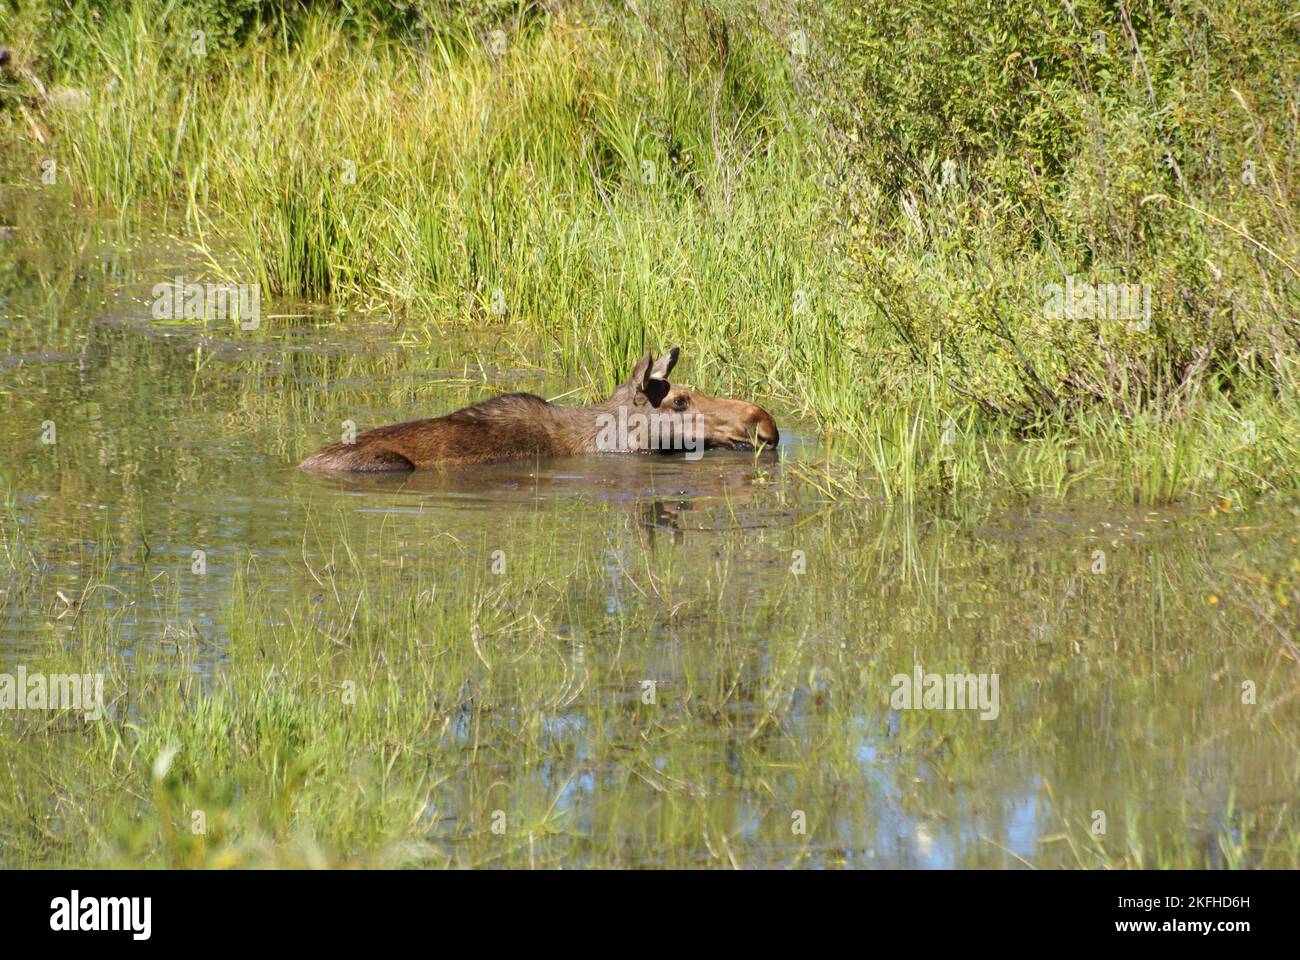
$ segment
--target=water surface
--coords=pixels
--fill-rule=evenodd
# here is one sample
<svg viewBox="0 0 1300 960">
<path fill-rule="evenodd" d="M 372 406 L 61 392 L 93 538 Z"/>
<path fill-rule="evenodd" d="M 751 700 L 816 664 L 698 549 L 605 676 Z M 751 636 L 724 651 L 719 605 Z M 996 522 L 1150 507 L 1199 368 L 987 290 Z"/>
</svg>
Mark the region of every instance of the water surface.
<svg viewBox="0 0 1300 960">
<path fill-rule="evenodd" d="M 309 623 L 411 693 L 464 669 L 462 705 L 434 708 L 427 749 L 448 769 L 423 816 L 389 826 L 457 863 L 484 801 L 481 776 L 541 805 L 554 829 L 530 832 L 517 862 L 550 865 L 840 865 L 884 867 L 1298 864 L 1295 506 L 1273 503 L 1241 516 L 1199 502 L 1167 510 L 1018 500 L 949 501 L 905 511 L 866 501 L 828 503 L 804 477 L 822 458 L 812 430 L 776 410 L 784 440 L 778 457 L 712 451 L 702 459 L 615 456 L 490 466 L 349 481 L 306 476 L 293 465 L 352 421 L 360 428 L 440 413 L 512 389 L 562 397 L 581 381 L 528 361 L 508 328 L 417 334 L 411 321 L 265 299 L 262 327 L 153 320 L 149 288 L 196 265 L 183 249 L 90 222 L 46 224 L 13 200 L 4 218 L 16 227 L 0 244 L 0 458 L 7 512 L 0 568 L 0 671 L 55 669 L 71 654 L 100 642 L 123 662 L 128 689 L 143 673 L 199 677 L 176 696 L 198 698 L 226 673 L 294 670 L 278 641 Z M 997 717 L 963 709 L 892 709 L 893 677 L 921 672 L 998 675 Z M 436 615 L 471 595 L 485 597 L 484 631 L 441 632 Z M 68 853 L 33 854 L 18 823 L 0 827 L 0 863 L 55 862 Z M 359 630 L 360 599 L 421 618 L 395 632 Z M 12 784 L 48 759 L 25 755 L 17 720 L 1 717 Z M 112 722 L 147 719 L 148 708 L 121 694 Z M 493 727 L 465 721 L 464 703 L 491 701 Z M 58 741 L 72 755 L 83 732 Z"/>
</svg>

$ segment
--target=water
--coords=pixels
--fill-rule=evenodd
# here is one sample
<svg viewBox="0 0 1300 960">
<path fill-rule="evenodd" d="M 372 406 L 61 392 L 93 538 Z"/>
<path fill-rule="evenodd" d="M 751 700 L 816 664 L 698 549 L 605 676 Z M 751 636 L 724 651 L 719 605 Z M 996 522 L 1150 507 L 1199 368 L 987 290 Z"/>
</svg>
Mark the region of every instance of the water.
<svg viewBox="0 0 1300 960">
<path fill-rule="evenodd" d="M 529 364 L 519 332 L 506 326 L 426 338 L 400 320 L 264 300 L 262 328 L 152 320 L 149 288 L 195 265 L 185 251 L 92 222 L 51 220 L 10 197 L 5 218 L 16 230 L 0 243 L 0 472 L 9 506 L 0 565 L 0 671 L 54 669 L 101 624 L 125 670 L 198 677 L 181 696 L 199 699 L 222 675 L 293 669 L 278 645 L 318 607 L 322 633 L 351 638 L 353 592 L 395 609 L 421 602 L 393 585 L 409 575 L 438 605 L 480 591 L 502 616 L 497 634 L 439 633 L 375 634 L 353 655 L 410 692 L 453 676 L 493 704 L 493 727 L 448 708 L 428 749 L 458 758 L 469 742 L 492 753 L 448 761 L 449 779 L 418 819 L 388 825 L 456 860 L 483 799 L 474 779 L 495 777 L 561 820 L 555 830 L 529 833 L 526 862 L 577 864 L 776 864 L 868 866 L 1297 865 L 1297 816 L 1296 509 L 1283 503 L 1232 516 L 1203 503 L 1161 510 L 999 498 L 898 510 L 876 502 L 828 503 L 806 478 L 822 457 L 812 432 L 775 410 L 784 437 L 779 457 L 714 451 L 698 462 L 668 457 L 598 457 L 341 481 L 304 475 L 293 464 L 353 422 L 360 428 L 440 413 L 511 388 L 560 397 L 578 383 Z M 895 679 L 923 672 L 998 675 L 996 718 L 958 709 L 892 709 Z M 13 822 L 0 833 L 0 859 L 39 863 Z M 12 770 L 58 762 L 25 754 L 8 717 Z M 114 720 L 148 721 L 147 698 L 115 705 Z M 233 600 L 252 583 L 260 605 L 252 626 Z M 84 745 L 73 735 L 55 742 L 72 759 Z"/>
</svg>

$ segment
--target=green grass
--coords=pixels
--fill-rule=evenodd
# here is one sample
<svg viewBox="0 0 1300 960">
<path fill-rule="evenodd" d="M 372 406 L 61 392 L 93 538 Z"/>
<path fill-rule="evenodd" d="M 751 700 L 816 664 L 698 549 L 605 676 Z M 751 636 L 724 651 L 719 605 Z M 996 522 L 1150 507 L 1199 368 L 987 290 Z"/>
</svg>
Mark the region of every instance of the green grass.
<svg viewBox="0 0 1300 960">
<path fill-rule="evenodd" d="M 208 254 L 213 271 L 283 298 L 324 299 L 396 315 L 415 352 L 437 343 L 455 326 L 491 330 L 519 356 L 568 376 L 588 399 L 608 390 L 647 346 L 683 343 L 697 386 L 756 399 L 818 428 L 842 452 L 844 468 L 826 489 L 905 500 L 1006 486 L 1056 496 L 1093 477 L 1102 495 L 1151 502 L 1296 491 L 1296 459 L 1294 143 L 1277 124 L 1285 104 L 1247 84 L 1293 62 L 1296 47 L 1286 42 L 1264 62 L 1231 60 L 1202 20 L 1139 16 L 1143 42 L 1172 22 L 1240 95 L 1213 96 L 1202 80 L 1178 105 L 1213 126 L 1197 147 L 1236 144 L 1253 129 L 1261 188 L 1243 193 L 1228 174 L 1246 154 L 1223 156 L 1173 203 L 1149 199 L 1170 190 L 1136 141 L 1152 120 L 1146 85 L 1114 42 L 1082 81 L 1068 71 L 1090 23 L 1036 22 L 1023 55 L 1054 71 L 1026 91 L 1019 74 L 1000 75 L 1010 114 L 998 113 L 999 91 L 960 80 L 1005 50 L 963 45 L 975 29 L 944 18 L 931 29 L 956 31 L 960 65 L 910 58 L 889 96 L 857 20 L 764 19 L 743 3 L 639 16 L 591 4 L 526 17 L 504 4 L 474 20 L 437 12 L 367 30 L 319 15 L 229 23 L 207 7 L 136 2 L 120 11 L 74 6 L 56 20 L 40 3 L 1 16 L 17 50 L 55 83 L 85 88 L 91 106 L 49 114 L 50 147 L 36 149 L 15 112 L 21 85 L 9 87 L 10 182 L 40 190 L 29 171 L 48 153 L 70 197 L 138 226 L 183 234 Z M 1091 282 L 1147 282 L 1157 303 L 1152 331 L 1132 332 L 1123 322 L 1044 319 L 1041 287 L 1071 274 Z M 791 57 L 786 34 L 796 22 L 809 27 L 815 51 L 840 49 L 845 67 L 828 75 L 817 57 Z M 1146 56 L 1164 84 L 1180 77 L 1169 42 Z M 1218 26 L 1255 35 L 1272 21 L 1258 10 Z M 922 110 L 935 97 L 962 105 L 946 129 Z M 960 183 L 944 187 L 937 166 L 947 152 L 960 161 Z M 196 57 L 181 40 L 199 26 L 209 31 L 205 54 Z M 1094 132 L 1119 152 L 1090 158 L 1085 150 Z M 880 22 L 878 42 L 908 16 L 901 8 Z M 961 442 L 936 454 L 950 418 Z M 1240 445 L 1246 419 L 1264 442 Z M 1079 13 L 1115 28 L 1091 5 Z M 1017 14 L 989 14 L 991 30 Z"/>
<path fill-rule="evenodd" d="M 15 639 L 0 664 L 104 673 L 113 708 L 101 724 L 33 710 L 0 715 L 0 865 L 842 866 L 853 865 L 1296 867 L 1295 752 L 1296 470 L 1294 104 L 1295 24 L 1267 5 L 1222 12 L 1132 7 L 1144 68 L 1106 5 L 1073 3 L 1078 24 L 1019 5 L 867 5 L 866 14 L 744 4 L 519 6 L 359 5 L 337 18 L 284 4 L 5 4 L 0 33 L 50 86 L 85 89 L 90 107 L 36 107 L 23 81 L 0 85 L 0 221 L 17 229 L 0 260 L 0 353 L 74 357 L 6 368 L 0 620 Z M 349 418 L 363 427 L 520 388 L 585 400 L 604 393 L 647 346 L 684 345 L 683 380 L 771 406 L 787 435 L 817 434 L 817 452 L 764 467 L 718 502 L 529 503 L 469 517 L 374 493 L 362 510 L 290 470 Z M 262 329 L 151 321 L 142 289 L 194 272 L 264 285 Z M 919 662 L 928 670 L 998 670 L 1004 678 L 1002 721 L 888 709 L 889 678 Z M 1160 303 L 1152 330 L 1045 316 L 1041 287 L 1069 276 L 1150 283 Z M 1159 149 L 1176 146 L 1186 187 L 1171 188 Z M 212 572 L 199 583 L 187 561 L 194 543 L 209 548 Z M 1112 37 L 1103 56 L 1080 53 L 1097 23 Z M 1262 188 L 1242 191 L 1235 172 L 1253 156 Z M 32 440 L 51 416 L 61 432 L 53 449 Z M 809 58 L 789 55 L 794 28 L 807 29 Z M 1072 506 L 1083 500 L 1142 503 L 1140 510 Z M 938 182 L 944 159 L 957 161 L 958 185 Z M 489 572 L 494 549 L 507 550 L 508 575 Z M 1242 679 L 1258 684 L 1259 704 L 1241 704 Z"/>
<path fill-rule="evenodd" d="M 261 866 L 848 865 L 936 855 L 956 865 L 1012 865 L 1027 853 L 1037 866 L 1296 866 L 1300 842 L 1285 782 L 1297 763 L 1289 738 L 1294 665 L 1276 657 L 1269 624 L 1238 617 L 1248 607 L 1293 623 L 1296 571 L 1282 545 L 1246 547 L 1208 535 L 1165 545 L 1097 538 L 1046 540 L 1034 552 L 974 532 L 987 513 L 934 522 L 906 513 L 796 507 L 798 522 L 767 547 L 781 562 L 751 589 L 756 536 L 739 528 L 716 539 L 688 532 L 710 514 L 687 515 L 687 537 L 672 551 L 598 507 L 564 505 L 555 517 L 530 510 L 500 514 L 495 529 L 425 548 L 439 518 L 307 511 L 302 563 L 288 570 L 240 556 L 214 647 L 210 627 L 184 622 L 179 601 L 196 583 L 180 565 L 116 555 L 107 531 L 81 562 L 88 590 L 70 605 L 51 596 L 46 624 L 64 652 L 46 654 L 43 669 L 104 671 L 111 713 L 90 726 L 66 713 L 5 711 L 0 792 L 0 859 L 6 867 L 42 865 Z M 1001 719 L 889 710 L 890 677 L 921 660 L 928 671 L 973 668 L 1002 673 Z M 151 595 L 167 630 L 140 638 L 129 605 L 112 602 L 119 586 Z M 1005 816 L 1046 799 L 1035 817 L 1039 844 L 1027 852 Z M 1223 764 L 1237 797 L 1192 786 L 1205 763 Z M 1235 687 L 1243 674 L 1259 682 L 1259 707 L 1243 709 Z M 1088 574 L 1090 551 L 1102 545 L 1111 557 L 1105 576 Z M 1105 730 L 1092 723 L 1098 688 L 1108 691 Z M 784 570 L 793 548 L 808 556 L 804 574 Z M 1094 809 L 1108 811 L 1106 835 L 1090 833 Z M 494 575 L 489 556 L 505 543 L 507 570 Z M 791 832 L 793 811 L 804 811 L 808 833 Z M 1151 725 L 1178 735 L 1149 743 Z M 1230 757 L 1214 752 L 1230 736 Z"/>
</svg>

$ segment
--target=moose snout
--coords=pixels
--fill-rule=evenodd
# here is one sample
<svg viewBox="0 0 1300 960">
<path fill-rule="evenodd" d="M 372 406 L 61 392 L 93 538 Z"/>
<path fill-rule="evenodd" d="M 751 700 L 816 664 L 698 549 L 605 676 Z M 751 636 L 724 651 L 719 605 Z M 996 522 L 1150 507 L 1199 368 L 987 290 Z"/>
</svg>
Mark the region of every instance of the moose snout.
<svg viewBox="0 0 1300 960">
<path fill-rule="evenodd" d="M 779 432 L 772 416 L 765 410 L 756 406 L 752 406 L 745 423 L 749 435 L 756 438 L 758 442 L 770 447 L 775 447 L 779 441 Z"/>
<path fill-rule="evenodd" d="M 756 447 L 774 449 L 779 441 L 779 432 L 772 416 L 763 408 L 745 401 L 694 395 L 697 407 L 705 414 L 707 435 L 706 446 L 717 447 L 743 451 L 753 451 Z"/>
</svg>

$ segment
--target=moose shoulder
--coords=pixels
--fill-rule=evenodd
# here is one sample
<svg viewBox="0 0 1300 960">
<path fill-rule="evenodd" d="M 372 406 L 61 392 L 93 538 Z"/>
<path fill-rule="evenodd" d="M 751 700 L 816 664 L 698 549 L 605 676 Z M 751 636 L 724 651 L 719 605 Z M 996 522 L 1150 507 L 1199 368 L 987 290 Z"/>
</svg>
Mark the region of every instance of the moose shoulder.
<svg viewBox="0 0 1300 960">
<path fill-rule="evenodd" d="M 502 395 L 443 416 L 382 427 L 357 436 L 354 442 L 332 444 L 309 457 L 299 465 L 311 472 L 397 472 L 447 465 L 605 453 L 628 453 L 715 448 L 748 450 L 776 445 L 780 436 L 769 412 L 745 401 L 712 397 L 673 384 L 667 379 L 681 352 L 676 346 L 656 359 L 649 351 L 637 362 L 629 378 L 601 403 L 573 407 L 557 406 L 528 393 Z"/>
</svg>

